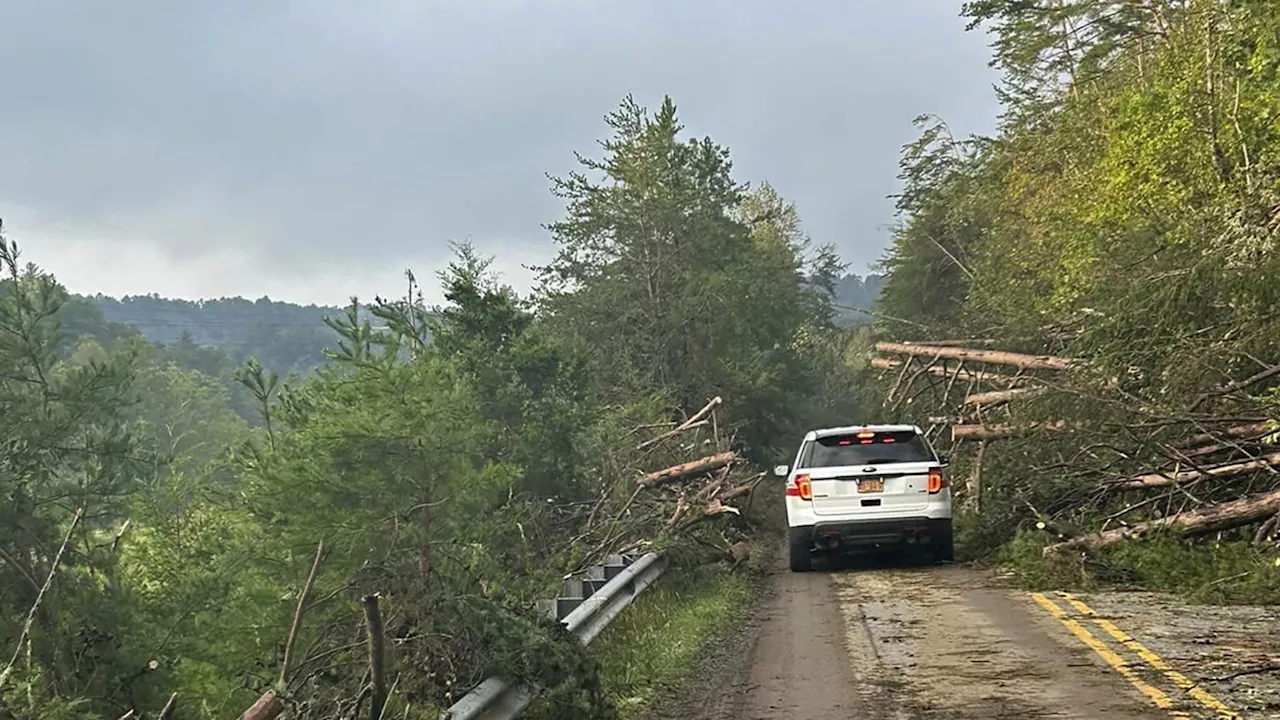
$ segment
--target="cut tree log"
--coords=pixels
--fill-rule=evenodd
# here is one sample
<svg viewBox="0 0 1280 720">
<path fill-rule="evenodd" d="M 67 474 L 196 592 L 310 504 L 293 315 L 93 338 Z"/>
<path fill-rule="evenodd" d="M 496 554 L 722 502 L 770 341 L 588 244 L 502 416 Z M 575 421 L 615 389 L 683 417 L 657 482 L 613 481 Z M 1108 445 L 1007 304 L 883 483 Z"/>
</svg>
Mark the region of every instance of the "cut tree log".
<svg viewBox="0 0 1280 720">
<path fill-rule="evenodd" d="M 732 451 L 727 451 L 670 467 L 640 476 L 636 482 L 642 487 L 651 488 L 699 474 L 712 471 L 728 465 L 736 459 L 736 454 Z"/>
<path fill-rule="evenodd" d="M 1019 378 L 992 372 L 963 370 L 936 365 L 927 367 L 926 372 L 937 377 L 953 378 L 963 381 L 985 382 L 1008 385 L 1020 382 Z M 872 357 L 871 366 L 880 369 L 900 369 L 904 361 L 877 357 Z"/>
<path fill-rule="evenodd" d="M 876 352 L 912 356 L 931 356 L 948 359 L 967 360 L 992 364 L 1013 366 L 1024 369 L 1038 369 L 1064 371 L 1070 368 L 1079 361 L 1068 358 L 1046 355 L 1033 355 L 1003 351 L 982 350 L 922 344 L 880 342 L 875 345 Z"/>
<path fill-rule="evenodd" d="M 1266 519 L 1280 512 L 1280 489 L 1270 492 L 1180 513 L 1170 516 L 1098 533 L 1093 533 L 1046 547 L 1043 552 L 1046 556 L 1067 551 L 1078 551 L 1091 553 L 1111 547 L 1161 528 L 1168 528 L 1183 537 L 1190 537 L 1249 525 Z"/>
<path fill-rule="evenodd" d="M 1044 389 L 1036 387 L 1024 387 L 1005 390 L 977 393 L 964 397 L 962 404 L 966 406 L 983 407 L 994 407 L 1005 404 L 1021 397 L 1033 397 L 1043 393 Z"/>
<path fill-rule="evenodd" d="M 1171 474 L 1158 472 L 1132 476 L 1110 483 L 1110 487 L 1117 489 L 1141 489 L 1179 485 L 1190 485 L 1206 479 L 1235 476 L 1280 465 L 1280 452 L 1275 452 L 1252 459 L 1228 463 L 1210 467 L 1203 470 L 1189 470 L 1177 472 Z"/>
<path fill-rule="evenodd" d="M 1250 439 L 1262 437 L 1274 432 L 1269 421 L 1260 421 L 1226 428 L 1219 431 L 1202 433 L 1191 436 L 1171 446 L 1180 449 L 1192 448 L 1211 443 L 1216 443 L 1224 439 Z"/>
<path fill-rule="evenodd" d="M 1068 423 L 1062 419 L 1058 421 L 1036 425 L 1019 426 L 1011 425 L 959 424 L 952 426 L 952 441 L 975 440 L 990 440 L 1001 439 L 1041 432 L 1059 432 L 1079 427 L 1079 423 Z"/>
</svg>

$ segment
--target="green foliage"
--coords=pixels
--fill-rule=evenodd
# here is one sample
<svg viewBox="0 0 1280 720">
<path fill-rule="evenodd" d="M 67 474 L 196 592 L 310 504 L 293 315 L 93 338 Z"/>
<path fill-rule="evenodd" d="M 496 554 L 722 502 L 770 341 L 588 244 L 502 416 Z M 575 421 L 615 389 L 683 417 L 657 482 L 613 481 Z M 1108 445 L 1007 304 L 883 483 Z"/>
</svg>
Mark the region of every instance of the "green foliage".
<svg viewBox="0 0 1280 720">
<path fill-rule="evenodd" d="M 701 593 L 656 596 L 677 619 L 622 663 L 600 661 L 534 605 L 554 593 L 566 572 L 625 546 L 667 549 L 672 560 L 700 562 L 762 526 L 754 517 L 707 521 L 686 531 L 693 543 L 669 530 L 665 492 L 635 500 L 635 473 L 689 460 L 702 435 L 637 449 L 641 430 L 676 421 L 721 394 L 730 412 L 705 434 L 761 459 L 811 425 L 858 413 L 868 327 L 838 329 L 832 299 L 839 291 L 874 294 L 874 281 L 848 278 L 830 248 L 810 243 L 795 208 L 766 184 L 751 191 L 732 178 L 728 151 L 708 140 L 683 141 L 670 100 L 652 118 L 629 99 L 612 117 L 606 160 L 583 162 L 599 179 L 576 174 L 555 184 L 567 203 L 567 218 L 551 227 L 560 249 L 534 302 L 517 297 L 465 243 L 439 277 L 446 303 L 427 309 L 411 272 L 405 297 L 335 308 L 302 308 L 272 301 L 75 298 L 37 269 L 22 270 L 7 239 L 0 255 L 10 275 L 0 286 L 0 494 L 0 561 L 0 640 L 21 658 L 0 689 L 0 708 L 21 717 L 80 718 L 153 714 L 177 691 L 177 719 L 232 717 L 272 688 L 298 718 L 360 717 L 371 705 L 364 610 L 378 606 L 387 650 L 387 717 L 430 718 L 493 673 L 542 688 L 544 706 L 558 718 L 614 718 L 618 672 L 668 677 L 691 658 L 678 636 L 698 646 L 724 609 L 743 602 L 740 577 L 718 573 Z M 22 621 L 38 605 L 30 638 L 20 639 Z M 53 572 L 53 589 L 36 604 L 38 587 Z M 66 552 L 55 569 L 53 558 L 69 530 Z"/>
<path fill-rule="evenodd" d="M 554 181 L 554 191 L 568 203 L 568 218 L 549 226 L 560 253 L 542 272 L 540 305 L 553 332 L 586 347 L 608 350 L 589 354 L 593 394 L 605 406 L 626 397 L 659 397 L 672 408 L 699 407 L 710 395 L 723 395 L 743 446 L 760 458 L 791 439 L 809 418 L 796 416 L 809 408 L 795 401 L 797 392 L 806 395 L 822 369 L 803 352 L 805 338 L 829 334 L 832 318 L 831 298 L 841 267 L 828 247 L 812 247 L 800 228 L 797 210 L 766 185 L 751 193 L 733 177 L 729 151 L 708 138 L 680 140 L 681 126 L 670 98 L 652 116 L 629 97 L 607 120 L 614 136 L 602 142 L 604 159 L 579 158 L 584 170 Z"/>
<path fill-rule="evenodd" d="M 994 33 L 995 65 L 1003 71 L 1006 114 L 996 136 L 958 141 L 935 119 L 904 153 L 900 224 L 887 256 L 877 333 L 899 339 L 992 338 L 1003 348 L 1084 358 L 1090 368 L 1048 382 L 1050 393 L 987 414 L 985 422 L 1035 424 L 1066 418 L 1084 423 L 1070 432 L 994 442 L 985 454 L 981 516 L 965 518 L 962 545 L 981 557 L 1007 542 L 1016 563 L 1037 520 L 1048 518 L 1077 532 L 1159 516 L 1189 507 L 1168 498 L 1137 499 L 1099 490 L 1100 482 L 1171 465 L 1169 442 L 1241 419 L 1279 416 L 1271 378 L 1236 394 L 1215 391 L 1280 360 L 1278 208 L 1280 204 L 1280 7 L 1274 3 L 1171 0 L 1144 4 L 1083 0 L 1038 5 L 1006 0 L 979 0 L 965 4 L 966 17 Z M 1211 571 L 1222 577 L 1265 560 L 1224 538 L 1221 545 L 1142 542 L 1072 570 L 1099 578 L 1122 577 L 1199 596 Z M 1275 486 L 1273 476 L 1197 485 L 1190 506 L 1231 499 Z M 953 452 L 955 478 L 966 478 L 975 466 L 967 445 Z M 1183 582 L 1170 570 L 1180 564 L 1199 569 Z M 1212 593 L 1252 593 L 1224 580 Z"/>
</svg>

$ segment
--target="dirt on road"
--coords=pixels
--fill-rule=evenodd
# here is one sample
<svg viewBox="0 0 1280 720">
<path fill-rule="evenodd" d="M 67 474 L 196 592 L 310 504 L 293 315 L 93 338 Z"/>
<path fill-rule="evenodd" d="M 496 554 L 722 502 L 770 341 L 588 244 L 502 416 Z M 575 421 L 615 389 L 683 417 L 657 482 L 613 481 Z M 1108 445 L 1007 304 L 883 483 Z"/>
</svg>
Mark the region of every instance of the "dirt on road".
<svg viewBox="0 0 1280 720">
<path fill-rule="evenodd" d="M 1030 593 L 999 586 L 990 572 L 965 566 L 868 566 L 864 563 L 797 575 L 779 567 L 752 623 L 744 631 L 714 688 L 701 688 L 696 699 L 662 716 L 707 720 L 759 720 L 779 718 L 849 720 L 1048 718 L 1116 719 L 1163 718 L 1280 718 L 1277 674 L 1256 673 L 1221 679 L 1244 668 L 1265 667 L 1280 643 L 1280 612 L 1267 608 L 1194 609 L 1132 593 L 1077 597 L 1063 593 Z"/>
</svg>

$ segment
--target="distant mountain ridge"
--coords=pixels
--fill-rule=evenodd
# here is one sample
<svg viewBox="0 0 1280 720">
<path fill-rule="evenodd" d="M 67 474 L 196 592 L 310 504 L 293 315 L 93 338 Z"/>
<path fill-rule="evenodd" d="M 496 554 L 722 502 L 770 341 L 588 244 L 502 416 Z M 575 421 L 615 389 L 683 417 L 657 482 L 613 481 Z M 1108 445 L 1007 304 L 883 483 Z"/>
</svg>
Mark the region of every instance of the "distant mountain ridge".
<svg viewBox="0 0 1280 720">
<path fill-rule="evenodd" d="M 295 372 L 305 374 L 325 362 L 324 349 L 336 345 L 334 331 L 323 322 L 326 316 L 337 316 L 345 312 L 345 308 L 334 306 L 301 305 L 267 298 L 253 300 L 237 297 L 194 301 L 163 298 L 157 295 L 128 296 L 120 299 L 99 295 L 86 298 L 100 310 L 105 321 L 135 327 L 149 341 L 165 345 L 188 344 L 222 350 L 238 365 L 251 356 L 256 357 L 263 366 L 284 374 Z M 367 310 L 362 309 L 362 316 L 368 317 Z"/>
<path fill-rule="evenodd" d="M 334 331 L 323 322 L 326 316 L 334 317 L 346 312 L 346 307 L 297 304 L 263 297 L 255 300 L 238 297 L 203 300 L 167 299 L 154 294 L 114 298 L 102 295 L 81 296 L 99 309 L 105 322 L 135 327 L 148 341 L 165 345 L 188 344 L 222 350 L 237 364 L 252 356 L 256 357 L 263 366 L 284 374 L 293 371 L 305 374 L 324 362 L 324 348 L 336 345 Z M 870 316 L 847 308 L 869 309 L 879 293 L 884 277 L 873 274 L 863 277 L 851 274 L 840 279 L 836 288 L 837 320 L 840 324 L 857 325 L 870 323 Z M 361 307 L 361 319 L 373 319 L 366 307 Z"/>
</svg>

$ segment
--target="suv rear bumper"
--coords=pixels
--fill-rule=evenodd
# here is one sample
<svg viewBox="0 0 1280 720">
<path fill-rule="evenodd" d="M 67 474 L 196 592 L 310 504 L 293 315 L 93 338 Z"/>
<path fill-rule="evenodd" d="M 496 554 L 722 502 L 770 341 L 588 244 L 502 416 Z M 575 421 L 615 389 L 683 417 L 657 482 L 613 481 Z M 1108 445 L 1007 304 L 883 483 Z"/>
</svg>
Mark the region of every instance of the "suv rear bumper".
<svg viewBox="0 0 1280 720">
<path fill-rule="evenodd" d="M 843 519 L 817 522 L 812 528 L 813 536 L 813 545 L 819 549 L 850 548 L 883 545 L 910 544 L 930 545 L 950 541 L 952 536 L 952 518 L 932 518 L 920 516 L 889 519 L 859 520 Z"/>
</svg>

